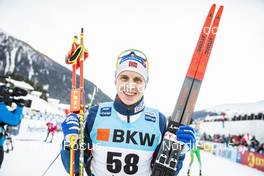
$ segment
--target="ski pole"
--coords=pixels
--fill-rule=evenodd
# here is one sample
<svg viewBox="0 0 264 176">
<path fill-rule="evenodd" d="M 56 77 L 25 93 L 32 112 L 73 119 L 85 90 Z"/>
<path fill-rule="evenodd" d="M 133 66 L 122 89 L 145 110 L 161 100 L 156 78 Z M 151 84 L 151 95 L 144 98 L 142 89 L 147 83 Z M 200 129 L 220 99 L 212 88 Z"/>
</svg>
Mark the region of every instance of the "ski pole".
<svg viewBox="0 0 264 176">
<path fill-rule="evenodd" d="M 70 176 L 74 176 L 74 170 L 75 154 L 74 147 L 76 139 L 75 139 L 76 137 L 75 136 L 71 136 L 70 139 Z M 75 105 L 75 101 L 73 100 L 76 98 L 73 98 L 76 91 L 76 61 L 74 61 L 72 65 L 72 87 L 71 104 L 71 112 L 74 112 L 72 105 L 73 106 Z"/>
<path fill-rule="evenodd" d="M 80 45 L 82 49 L 81 51 L 80 60 L 80 96 L 80 103 L 79 120 L 80 124 L 79 141 L 79 145 L 80 147 L 83 146 L 84 142 L 84 106 L 85 102 L 84 101 L 84 86 L 83 71 L 84 53 L 84 46 L 83 41 L 84 37 L 83 32 L 83 28 L 81 28 L 80 41 Z M 79 176 L 83 176 L 84 154 L 84 149 L 80 148 L 79 166 Z"/>
<path fill-rule="evenodd" d="M 72 86 L 70 102 L 70 112 L 74 113 L 79 114 L 80 128 L 77 140 L 75 135 L 70 137 L 70 176 L 74 176 L 75 153 L 75 149 L 76 141 L 80 140 L 79 141 L 77 148 L 80 152 L 79 165 L 79 176 L 83 176 L 83 164 L 84 152 L 82 148 L 79 147 L 83 146 L 84 140 L 84 104 L 85 104 L 84 99 L 84 87 L 83 68 L 83 64 L 84 60 L 88 57 L 88 53 L 84 46 L 83 41 L 83 28 L 81 28 L 80 41 L 80 43 L 77 42 L 78 39 L 76 35 L 72 44 L 72 47 L 66 58 L 66 63 L 68 64 L 72 64 Z M 76 71 L 79 67 L 80 69 L 80 73 L 79 88 L 77 88 L 76 83 Z"/>
<path fill-rule="evenodd" d="M 83 68 L 83 64 L 85 60 L 88 56 L 88 52 L 85 48 L 84 43 L 84 31 L 82 27 L 81 29 L 80 40 L 80 44 L 81 50 L 79 62 L 80 70 L 80 83 L 79 87 L 80 93 L 80 103 L 79 120 L 80 124 L 79 139 L 79 147 L 80 151 L 79 164 L 79 176 L 83 176 L 84 168 L 84 148 L 81 147 L 86 145 L 84 145 L 84 125 L 86 120 L 84 116 L 85 108 L 85 97 L 84 80 L 83 73 L 84 69 Z"/>
<path fill-rule="evenodd" d="M 94 87 L 93 94 L 91 95 L 90 102 L 87 107 L 87 109 L 90 109 L 93 104 L 95 98 L 96 92 L 97 94 L 98 88 L 96 87 Z"/>
<path fill-rule="evenodd" d="M 59 156 L 61 152 L 59 152 L 57 156 L 55 158 L 47 168 L 41 176 L 44 176 L 47 172 L 57 159 Z"/>
<path fill-rule="evenodd" d="M 78 102 L 79 96 L 78 97 L 79 92 L 77 88 L 76 90 L 76 66 L 78 59 L 78 55 L 79 50 L 78 49 L 77 38 L 78 40 L 77 36 L 74 36 L 74 39 L 70 53 L 70 56 L 68 56 L 66 63 L 68 63 L 72 64 L 72 86 L 70 104 L 70 111 L 74 113 L 75 112 L 77 111 L 78 113 L 79 105 L 79 100 Z M 70 137 L 70 176 L 74 176 L 74 171 L 75 155 L 75 151 L 74 149 L 76 138 L 74 135 Z"/>
</svg>

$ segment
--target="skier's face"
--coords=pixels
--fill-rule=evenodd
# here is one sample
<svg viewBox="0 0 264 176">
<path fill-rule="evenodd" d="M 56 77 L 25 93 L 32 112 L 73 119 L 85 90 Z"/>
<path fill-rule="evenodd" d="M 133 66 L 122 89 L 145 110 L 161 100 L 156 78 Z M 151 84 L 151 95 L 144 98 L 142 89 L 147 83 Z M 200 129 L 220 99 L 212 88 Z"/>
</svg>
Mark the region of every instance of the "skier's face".
<svg viewBox="0 0 264 176">
<path fill-rule="evenodd" d="M 131 71 L 122 71 L 118 76 L 115 83 L 116 84 L 117 92 L 118 95 L 122 102 L 128 106 L 133 104 L 137 102 L 141 99 L 144 94 L 145 86 L 145 81 L 143 77 L 139 74 L 135 72 Z"/>
</svg>

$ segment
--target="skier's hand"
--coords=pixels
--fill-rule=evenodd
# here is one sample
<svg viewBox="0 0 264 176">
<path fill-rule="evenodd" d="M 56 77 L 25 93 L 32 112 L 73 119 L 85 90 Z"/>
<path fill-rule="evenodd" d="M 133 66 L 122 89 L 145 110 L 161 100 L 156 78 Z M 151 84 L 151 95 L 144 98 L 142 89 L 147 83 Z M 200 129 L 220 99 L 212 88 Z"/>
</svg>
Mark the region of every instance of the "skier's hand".
<svg viewBox="0 0 264 176">
<path fill-rule="evenodd" d="M 66 118 L 61 125 L 62 126 L 62 130 L 64 135 L 64 138 L 65 142 L 70 142 L 70 138 L 73 136 L 75 136 L 75 142 L 76 142 L 78 138 L 79 124 L 79 119 L 77 114 L 71 113 L 67 115 Z"/>
<path fill-rule="evenodd" d="M 185 153 L 191 149 L 192 148 L 193 148 L 196 141 L 195 138 L 195 134 L 194 130 L 191 126 L 185 125 L 182 126 L 181 125 L 176 133 L 177 139 L 184 147 L 183 152 L 184 153 Z"/>
</svg>

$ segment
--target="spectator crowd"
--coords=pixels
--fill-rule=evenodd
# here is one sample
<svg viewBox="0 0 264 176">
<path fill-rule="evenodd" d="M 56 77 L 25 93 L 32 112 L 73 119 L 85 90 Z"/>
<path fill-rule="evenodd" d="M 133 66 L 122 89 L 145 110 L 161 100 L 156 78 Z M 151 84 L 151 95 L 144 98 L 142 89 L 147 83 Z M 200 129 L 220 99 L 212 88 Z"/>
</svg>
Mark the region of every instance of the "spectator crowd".
<svg viewBox="0 0 264 176">
<path fill-rule="evenodd" d="M 243 147 L 247 148 L 248 151 L 252 152 L 256 152 L 264 155 L 264 143 L 260 143 L 256 138 L 253 134 L 253 136 L 247 133 L 248 134 L 232 135 L 228 135 L 228 136 L 221 134 L 223 135 L 217 134 L 212 135 L 204 133 L 200 136 L 200 140 L 205 141 L 207 141 L 217 143 L 223 143 L 227 147 L 230 145 L 235 147 L 239 147 L 243 146 Z"/>
</svg>

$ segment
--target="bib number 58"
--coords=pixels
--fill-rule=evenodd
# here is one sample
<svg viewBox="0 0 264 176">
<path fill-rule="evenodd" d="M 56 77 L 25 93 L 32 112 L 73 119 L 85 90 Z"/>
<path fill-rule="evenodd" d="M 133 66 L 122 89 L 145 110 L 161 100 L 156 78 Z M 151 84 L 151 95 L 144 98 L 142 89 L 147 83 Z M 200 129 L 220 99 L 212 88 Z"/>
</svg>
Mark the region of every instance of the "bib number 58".
<svg viewBox="0 0 264 176">
<path fill-rule="evenodd" d="M 122 161 L 119 159 L 122 155 L 122 153 L 114 152 L 107 152 L 107 170 L 110 172 L 114 173 L 118 173 L 121 171 L 122 167 Z M 138 167 L 137 165 L 139 161 L 139 156 L 135 154 L 129 154 L 125 156 L 123 169 L 125 173 L 130 175 L 134 174 L 138 171 Z"/>
</svg>

